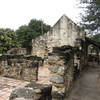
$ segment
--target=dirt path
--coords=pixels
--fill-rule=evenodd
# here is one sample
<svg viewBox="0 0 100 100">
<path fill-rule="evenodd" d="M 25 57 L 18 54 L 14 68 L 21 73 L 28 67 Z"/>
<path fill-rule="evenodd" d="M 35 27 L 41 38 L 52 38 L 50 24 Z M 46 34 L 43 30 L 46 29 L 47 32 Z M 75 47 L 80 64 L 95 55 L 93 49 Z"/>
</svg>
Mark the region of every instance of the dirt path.
<svg viewBox="0 0 100 100">
<path fill-rule="evenodd" d="M 75 84 L 74 88 L 71 93 L 68 100 L 100 100 L 100 67 L 90 67 L 86 70 L 85 70 L 83 74 L 80 78 Z"/>
<path fill-rule="evenodd" d="M 50 76 L 50 72 L 49 67 L 48 65 L 44 65 L 44 66 L 39 67 L 38 74 L 38 79 L 37 83 L 44 84 L 51 84 L 49 80 Z"/>
</svg>

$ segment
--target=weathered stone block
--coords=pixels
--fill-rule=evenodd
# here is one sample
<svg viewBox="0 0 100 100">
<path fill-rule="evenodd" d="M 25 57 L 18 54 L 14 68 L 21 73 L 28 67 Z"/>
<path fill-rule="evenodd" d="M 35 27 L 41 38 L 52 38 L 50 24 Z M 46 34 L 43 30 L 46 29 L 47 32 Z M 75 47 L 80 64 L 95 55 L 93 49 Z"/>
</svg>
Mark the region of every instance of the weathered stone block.
<svg viewBox="0 0 100 100">
<path fill-rule="evenodd" d="M 65 66 L 61 66 L 55 65 L 54 66 L 50 66 L 49 69 L 52 73 L 56 73 L 60 75 L 64 75 L 65 68 L 63 67 Z"/>
<path fill-rule="evenodd" d="M 64 95 L 60 94 L 56 92 L 52 92 L 52 100 L 64 100 Z"/>
<path fill-rule="evenodd" d="M 64 83 L 64 76 L 56 75 L 57 74 L 52 74 L 50 77 L 50 81 L 56 83 L 60 83 L 58 84 Z"/>
<path fill-rule="evenodd" d="M 60 94 L 65 94 L 65 87 L 66 86 L 62 87 L 53 86 L 52 88 L 52 92 L 56 92 Z"/>
<path fill-rule="evenodd" d="M 59 57 L 55 55 L 53 56 L 48 56 L 49 62 L 50 60 L 54 61 L 58 61 L 59 59 Z"/>
<path fill-rule="evenodd" d="M 10 98 L 9 100 L 51 100 L 51 88 L 53 88 L 49 85 L 35 84 L 28 84 L 30 85 L 25 86 L 27 87 L 21 88 L 16 89 L 11 93 Z"/>
<path fill-rule="evenodd" d="M 58 61 L 53 60 L 49 60 L 48 63 L 51 65 L 55 65 L 62 66 L 66 63 L 65 62 L 64 60 L 56 60 Z"/>
<path fill-rule="evenodd" d="M 21 88 L 14 90 L 11 95 L 10 98 L 10 100 L 16 100 L 16 98 L 20 98 L 29 99 L 33 99 L 34 95 L 33 94 L 33 89 L 31 88 Z"/>
</svg>

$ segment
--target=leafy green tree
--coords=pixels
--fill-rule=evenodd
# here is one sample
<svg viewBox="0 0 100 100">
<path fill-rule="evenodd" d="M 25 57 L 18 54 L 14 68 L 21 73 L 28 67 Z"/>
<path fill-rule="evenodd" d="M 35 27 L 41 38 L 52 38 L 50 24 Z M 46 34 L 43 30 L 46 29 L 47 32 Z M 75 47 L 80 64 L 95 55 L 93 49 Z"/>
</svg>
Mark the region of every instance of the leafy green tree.
<svg viewBox="0 0 100 100">
<path fill-rule="evenodd" d="M 16 32 L 17 36 L 17 40 L 20 45 L 20 46 L 25 47 L 26 47 L 27 44 L 28 46 L 27 41 L 28 41 L 30 36 L 29 36 L 31 32 L 31 30 L 28 26 L 24 25 L 25 26 L 21 26 Z"/>
<path fill-rule="evenodd" d="M 29 22 L 28 26 L 33 30 L 36 30 L 34 31 L 41 33 L 39 34 L 46 33 L 50 28 L 50 26 L 45 24 L 45 23 L 42 22 L 44 21 L 33 19 Z"/>
<path fill-rule="evenodd" d="M 50 26 L 45 24 L 41 21 L 40 20 L 32 19 L 29 23 L 28 25 L 21 26 L 16 32 L 17 36 L 17 40 L 20 45 L 21 43 L 21 46 L 26 48 L 31 49 L 31 40 L 37 37 L 38 36 L 39 36 L 47 32 L 50 28 Z"/>
<path fill-rule="evenodd" d="M 88 30 L 88 32 L 95 33 L 93 32 L 97 33 L 100 32 L 100 0 L 81 0 L 81 2 L 87 4 L 85 12 L 85 15 L 82 16 L 82 23 L 81 24 L 83 28 Z"/>
<path fill-rule="evenodd" d="M 24 47 L 29 49 L 27 50 L 31 50 L 31 45 L 32 45 L 31 43 L 32 39 L 33 39 L 47 32 L 50 28 L 50 27 L 51 26 L 47 25 L 40 20 L 32 19 L 29 23 L 28 25 L 24 25 L 20 27 L 19 28 L 18 30 L 14 31 L 10 29 L 0 29 L 0 53 L 6 53 L 9 49 L 17 47 Z"/>
<path fill-rule="evenodd" d="M 16 40 L 16 35 L 14 31 L 10 29 L 0 29 L 0 53 L 5 53 L 10 49 L 16 47 L 18 47 L 18 44 Z"/>
<path fill-rule="evenodd" d="M 92 39 L 100 43 L 100 34 L 97 34 L 93 36 Z"/>
</svg>

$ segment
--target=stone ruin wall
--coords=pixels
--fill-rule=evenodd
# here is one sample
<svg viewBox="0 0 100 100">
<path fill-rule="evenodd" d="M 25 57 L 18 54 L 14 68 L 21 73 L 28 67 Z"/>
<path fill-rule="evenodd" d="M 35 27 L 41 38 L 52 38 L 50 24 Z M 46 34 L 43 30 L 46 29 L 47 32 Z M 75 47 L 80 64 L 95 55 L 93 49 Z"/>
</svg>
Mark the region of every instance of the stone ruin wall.
<svg viewBox="0 0 100 100">
<path fill-rule="evenodd" d="M 18 55 L 4 55 L 0 56 L 0 76 L 10 77 L 12 78 L 24 80 L 29 81 L 36 81 L 38 78 L 38 70 L 39 62 L 41 62 L 41 58 L 40 57 L 32 56 Z"/>
<path fill-rule="evenodd" d="M 50 52 L 48 58 L 48 62 L 50 73 L 50 77 L 49 77 L 51 84 L 47 85 L 39 84 L 28 84 L 30 85 L 23 87 L 25 88 L 20 88 L 13 91 L 11 95 L 9 100 L 14 100 L 18 99 L 18 100 L 22 98 L 25 100 L 31 99 L 32 100 L 63 100 L 67 97 L 71 90 L 74 82 L 74 52 L 72 51 L 72 47 L 66 46 L 62 46 L 64 47 L 57 47 L 53 48 L 53 52 L 51 54 Z M 23 91 L 23 93 L 20 92 Z"/>
<path fill-rule="evenodd" d="M 48 62 L 50 73 L 50 81 L 52 86 L 52 90 L 51 91 L 51 86 L 47 86 L 48 89 L 45 90 L 45 87 L 43 85 L 39 86 L 41 87 L 43 91 L 40 90 L 38 86 L 35 86 L 35 90 L 34 88 L 33 83 L 31 88 L 32 99 L 29 94 L 24 94 L 27 98 L 27 96 L 33 100 L 63 100 L 67 97 L 71 90 L 73 86 L 74 82 L 75 73 L 74 62 L 76 62 L 79 60 L 74 61 L 74 52 L 71 48 L 75 46 L 76 39 L 79 38 L 84 38 L 85 33 L 74 23 L 68 18 L 66 16 L 62 16 L 60 20 L 53 26 L 49 32 L 33 40 L 32 41 L 32 54 L 33 56 L 23 56 L 19 55 L 12 57 L 14 56 L 1 56 L 0 59 L 0 75 L 4 76 L 11 77 L 18 79 L 21 79 L 29 81 L 36 81 L 38 77 L 38 65 L 40 61 L 41 63 L 41 58 L 35 56 L 33 55 L 36 55 L 44 58 L 47 54 L 48 58 Z M 25 97 L 23 97 L 23 94 L 18 94 L 19 96 L 17 99 L 18 100 L 20 97 L 22 98 L 26 98 Z M 28 87 L 21 90 L 23 91 L 27 91 L 27 88 L 30 92 L 30 86 L 28 89 Z M 17 98 L 12 96 L 10 100 L 16 100 L 16 99 Z M 83 58 L 83 55 L 80 59 L 83 64 L 84 64 Z M 45 96 L 43 95 L 45 95 L 44 91 L 46 91 L 46 93 L 49 93 Z M 19 93 L 20 89 L 19 90 L 18 89 L 16 93 Z M 52 98 L 50 98 L 50 95 L 52 95 Z M 25 93 L 26 93 L 27 92 L 22 92 Z M 55 50 L 54 48 L 55 46 Z M 34 89 L 34 93 L 33 91 Z"/>
<path fill-rule="evenodd" d="M 50 31 L 41 36 L 37 37 L 37 38 L 32 40 L 32 55 L 35 55 L 43 57 L 49 53 L 47 52 L 52 52 L 52 47 L 57 47 L 65 45 L 75 46 L 75 42 L 77 38 L 84 38 L 85 34 L 85 32 L 80 29 L 79 26 L 77 26 L 74 22 L 64 15 L 64 16 L 61 17 L 58 21 L 50 30 Z"/>
<path fill-rule="evenodd" d="M 62 46 L 60 47 L 55 47 L 53 48 L 53 52 L 49 54 L 48 59 L 49 68 L 50 72 L 50 80 L 52 83 L 52 100 L 67 100 L 68 97 L 70 93 L 73 88 L 76 78 L 77 80 L 78 75 L 80 75 L 77 71 L 76 64 L 77 64 L 80 70 L 80 74 L 81 73 L 83 68 L 81 67 L 83 67 L 85 63 L 84 62 L 83 56 L 80 55 L 80 59 L 78 55 L 78 58 L 76 58 L 76 51 L 73 47 L 69 46 Z M 80 53 L 81 54 L 82 54 L 81 50 Z"/>
<path fill-rule="evenodd" d="M 70 49 L 66 49 L 65 47 L 65 49 L 62 47 L 58 47 L 50 54 L 48 64 L 49 62 L 50 68 L 49 67 L 50 73 L 50 80 L 52 83 L 52 100 L 64 100 L 66 96 L 66 99 L 71 90 L 73 86 L 74 80 L 74 74 L 75 76 L 74 71 L 74 52 Z"/>
<path fill-rule="evenodd" d="M 73 64 L 78 63 L 77 60 L 78 62 L 77 58 L 75 61 L 75 56 L 74 58 L 76 52 L 74 50 L 72 46 L 63 46 L 59 47 L 54 47 L 52 53 L 49 53 L 48 56 L 48 64 L 50 72 L 49 81 L 50 79 L 51 84 L 47 85 L 43 84 L 29 84 L 28 88 L 26 85 L 24 88 L 20 88 L 13 91 L 10 97 L 10 100 L 18 100 L 23 98 L 25 100 L 29 99 L 34 100 L 67 100 L 68 97 L 73 87 L 77 73 L 75 73 L 75 65 Z M 20 92 L 23 91 L 23 93 Z M 80 60 L 82 60 L 81 58 Z M 30 94 L 32 95 L 29 95 Z"/>
</svg>

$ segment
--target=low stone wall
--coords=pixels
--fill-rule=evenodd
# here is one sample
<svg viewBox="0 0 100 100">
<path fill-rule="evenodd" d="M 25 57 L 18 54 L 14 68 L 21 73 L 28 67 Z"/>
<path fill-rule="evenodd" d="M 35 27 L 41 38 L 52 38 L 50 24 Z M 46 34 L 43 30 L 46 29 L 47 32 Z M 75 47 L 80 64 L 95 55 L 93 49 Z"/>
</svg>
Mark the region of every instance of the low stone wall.
<svg viewBox="0 0 100 100">
<path fill-rule="evenodd" d="M 74 82 L 76 78 L 80 72 L 78 72 L 82 69 L 81 66 L 83 66 L 85 64 L 84 61 L 84 57 L 82 54 L 81 56 L 78 54 L 76 53 L 81 53 L 74 48 L 70 46 L 65 45 L 65 46 L 58 47 L 54 47 L 53 50 L 53 52 L 48 54 L 48 67 L 50 71 L 50 74 L 48 76 L 50 75 L 50 83 L 52 86 L 52 87 L 48 85 L 42 84 L 42 85 L 38 83 L 39 84 L 34 84 L 34 83 L 29 85 L 24 88 L 18 89 L 19 90 L 14 90 L 11 95 L 10 100 L 67 100 L 68 97 L 73 87 L 74 83 Z M 26 75 L 28 77 L 24 77 L 26 81 L 27 78 L 30 82 L 29 78 L 33 77 L 35 77 L 35 81 L 37 78 L 38 65 L 42 60 L 42 59 L 37 57 L 31 56 L 21 56 L 16 59 L 19 61 L 23 59 L 28 63 L 23 63 L 28 65 L 25 67 L 20 67 L 23 69 L 22 71 L 21 78 L 23 78 L 23 73 L 26 73 L 26 71 L 23 71 L 27 69 L 29 70 Z M 4 60 L 4 56 L 2 61 L 5 61 L 6 61 L 9 66 L 9 60 L 13 59 L 14 60 L 16 58 L 10 57 L 12 58 L 8 57 L 10 59 L 6 60 L 8 61 Z M 19 63 L 18 62 L 14 64 L 18 64 L 15 69 L 18 68 Z M 13 76 L 13 70 L 10 75 L 12 74 Z M 31 71 L 34 70 L 35 72 Z M 46 72 L 43 73 L 47 74 Z M 4 62 L 0 63 L 2 64 Z M 13 64 L 12 62 L 11 66 Z M 30 80 L 33 81 L 33 79 Z M 51 97 L 52 95 L 52 99 Z M 18 59 L 19 58 L 21 59 Z M 6 66 L 6 63 L 5 64 Z M 31 69 L 32 68 L 34 69 Z M 28 76 L 29 74 L 29 77 Z"/>
<path fill-rule="evenodd" d="M 50 54 L 49 55 L 49 61 L 48 61 L 50 65 L 50 68 L 49 68 L 51 72 L 50 80 L 52 83 L 52 100 L 64 100 L 64 99 L 70 92 L 72 88 L 74 79 L 74 55 L 71 47 L 69 46 L 62 46 L 64 47 L 60 47 L 54 48 L 52 53 Z"/>
<path fill-rule="evenodd" d="M 50 85 L 36 84 L 30 84 L 26 86 L 27 87 L 15 89 L 11 94 L 9 100 L 52 100 L 51 93 L 52 86 Z"/>
<path fill-rule="evenodd" d="M 10 77 L 23 80 L 30 81 L 36 81 L 38 78 L 38 69 L 39 63 L 42 59 L 39 57 L 35 56 L 31 56 L 17 55 L 4 55 L 0 56 L 0 75 L 3 76 Z"/>
<path fill-rule="evenodd" d="M 20 54 L 25 55 L 27 54 L 27 49 L 25 48 L 13 48 L 9 50 L 8 49 L 7 54 L 16 54 L 17 55 L 19 54 L 22 55 Z"/>
</svg>

